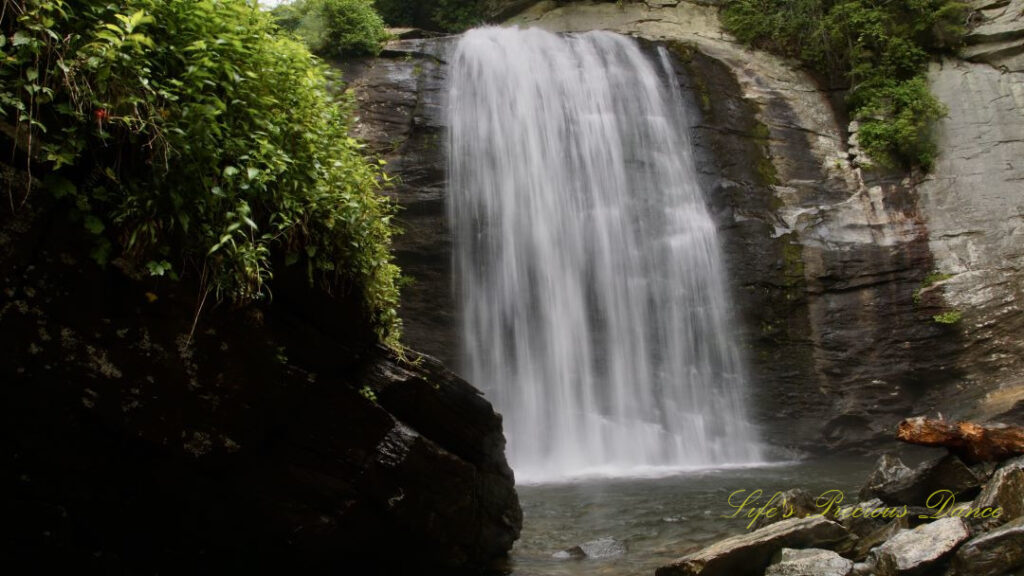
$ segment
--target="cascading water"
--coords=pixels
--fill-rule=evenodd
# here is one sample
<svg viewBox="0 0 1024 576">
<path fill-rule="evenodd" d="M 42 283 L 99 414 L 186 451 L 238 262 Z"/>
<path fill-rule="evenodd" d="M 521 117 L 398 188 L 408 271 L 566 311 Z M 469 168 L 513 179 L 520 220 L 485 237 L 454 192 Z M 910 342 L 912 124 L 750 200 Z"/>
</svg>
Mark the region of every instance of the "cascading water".
<svg viewBox="0 0 1024 576">
<path fill-rule="evenodd" d="M 464 374 L 484 390 L 504 415 L 510 459 L 519 479 L 544 480 L 589 473 L 632 474 L 649 467 L 698 467 L 757 461 L 759 453 L 743 411 L 744 370 L 729 324 L 729 305 L 715 229 L 698 187 L 678 90 L 666 87 L 655 66 L 631 39 L 602 31 L 564 37 L 533 29 L 482 28 L 463 35 L 452 59 L 449 101 L 450 151 L 449 197 L 458 296 L 461 303 Z M 670 62 L 662 51 L 660 66 L 665 72 Z"/>
</svg>

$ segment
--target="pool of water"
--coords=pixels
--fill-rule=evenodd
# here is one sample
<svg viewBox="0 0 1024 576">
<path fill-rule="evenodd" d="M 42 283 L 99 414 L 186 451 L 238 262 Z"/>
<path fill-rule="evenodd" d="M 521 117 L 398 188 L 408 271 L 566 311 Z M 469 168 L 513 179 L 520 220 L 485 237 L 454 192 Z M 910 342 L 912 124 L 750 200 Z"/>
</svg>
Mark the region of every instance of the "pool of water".
<svg viewBox="0 0 1024 576">
<path fill-rule="evenodd" d="M 748 520 L 741 515 L 730 518 L 738 511 L 729 504 L 730 495 L 741 489 L 748 492 L 732 498 L 738 505 L 749 491 L 760 489 L 766 493 L 762 503 L 775 492 L 804 487 L 816 496 L 830 490 L 844 491 L 847 504 L 856 502 L 856 494 L 872 469 L 874 458 L 805 461 L 753 467 L 682 472 L 658 477 L 634 478 L 592 478 L 552 484 L 520 485 L 518 489 L 524 513 L 523 532 L 513 551 L 511 567 L 515 576 L 584 575 L 652 575 L 655 568 L 722 538 L 745 531 Z M 611 557 L 575 559 L 554 557 L 558 552 L 601 538 L 611 538 L 625 546 L 625 552 Z"/>
</svg>

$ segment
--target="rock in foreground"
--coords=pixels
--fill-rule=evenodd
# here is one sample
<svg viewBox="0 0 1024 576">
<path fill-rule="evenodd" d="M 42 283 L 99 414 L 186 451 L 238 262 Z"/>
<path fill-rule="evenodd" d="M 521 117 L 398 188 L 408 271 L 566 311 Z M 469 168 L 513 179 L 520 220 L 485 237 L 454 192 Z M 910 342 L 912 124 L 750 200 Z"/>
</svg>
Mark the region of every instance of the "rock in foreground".
<svg viewBox="0 0 1024 576">
<path fill-rule="evenodd" d="M 777 562 L 770 565 L 765 572 L 765 576 L 847 576 L 852 571 L 854 563 L 833 551 L 820 549 L 812 549 L 798 550 L 785 548 L 778 553 Z"/>
<path fill-rule="evenodd" d="M 681 558 L 669 565 L 657 568 L 656 576 L 731 576 L 760 575 L 769 564 L 774 554 L 782 548 L 830 547 L 849 538 L 848 532 L 838 524 L 822 517 L 808 517 L 783 520 L 755 531 L 725 539 L 699 551 Z"/>
<path fill-rule="evenodd" d="M 871 552 L 868 563 L 874 565 L 877 576 L 901 576 L 919 573 L 938 563 L 954 550 L 958 545 L 969 537 L 969 530 L 960 518 L 945 518 L 910 530 L 902 531 Z"/>
</svg>

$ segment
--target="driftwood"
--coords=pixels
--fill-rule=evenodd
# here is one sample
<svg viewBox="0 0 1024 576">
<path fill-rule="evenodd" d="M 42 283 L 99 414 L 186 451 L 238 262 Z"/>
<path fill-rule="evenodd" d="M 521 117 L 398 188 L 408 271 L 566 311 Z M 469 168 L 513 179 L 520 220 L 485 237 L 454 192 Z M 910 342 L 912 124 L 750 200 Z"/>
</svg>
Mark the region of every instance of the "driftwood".
<svg viewBox="0 0 1024 576">
<path fill-rule="evenodd" d="M 966 462 L 1000 461 L 1019 454 L 1024 454 L 1024 427 L 997 424 L 985 426 L 969 422 L 952 422 L 917 417 L 904 420 L 898 425 L 897 438 L 902 441 L 913 444 L 945 447 Z"/>
</svg>

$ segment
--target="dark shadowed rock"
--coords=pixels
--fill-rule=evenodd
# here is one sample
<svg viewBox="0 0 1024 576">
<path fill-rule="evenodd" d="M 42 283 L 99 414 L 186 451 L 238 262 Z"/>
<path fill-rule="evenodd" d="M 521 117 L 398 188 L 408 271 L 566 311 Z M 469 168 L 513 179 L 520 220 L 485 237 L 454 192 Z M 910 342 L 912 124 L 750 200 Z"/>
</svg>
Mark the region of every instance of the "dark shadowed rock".
<svg viewBox="0 0 1024 576">
<path fill-rule="evenodd" d="M 876 498 L 871 500 L 840 509 L 835 519 L 848 530 L 859 538 L 863 538 L 874 532 L 883 528 L 895 519 L 902 511 L 902 507 L 898 508 L 888 506 L 880 500 Z"/>
<path fill-rule="evenodd" d="M 878 547 L 872 550 L 867 563 L 874 566 L 874 573 L 880 576 L 900 576 L 919 573 L 935 567 L 955 550 L 958 545 L 969 537 L 969 532 L 965 523 L 960 518 L 944 518 L 911 530 L 903 530 Z"/>
<path fill-rule="evenodd" d="M 832 551 L 821 549 L 805 549 L 801 550 L 785 548 L 775 555 L 772 565 L 764 572 L 764 576 L 848 576 L 855 563 Z"/>
<path fill-rule="evenodd" d="M 873 477 L 865 491 L 891 505 L 923 506 L 929 504 L 928 499 L 938 491 L 948 491 L 958 496 L 972 497 L 981 484 L 975 473 L 957 457 L 952 454 L 921 463 L 910 474 L 894 466 L 890 478 L 877 481 Z"/>
<path fill-rule="evenodd" d="M 3 554 L 15 565 L 29 559 L 39 572 L 118 573 L 344 573 L 371 562 L 377 574 L 483 569 L 503 559 L 518 534 L 521 517 L 512 474 L 505 461 L 501 419 L 477 390 L 433 360 L 408 352 L 405 358 L 376 347 L 356 290 L 333 295 L 310 287 L 303 272 L 275 266 L 274 302 L 239 310 L 207 307 L 193 331 L 199 289 L 187 281 L 134 281 L 112 266 L 101 270 L 89 257 L 90 242 L 52 206 L 26 207 L 12 223 L 6 210 L 0 216 L 0 229 L 14 249 L 0 252 L 0 382 L 0 469 Z"/>
<path fill-rule="evenodd" d="M 794 518 L 781 521 L 752 532 L 728 538 L 657 569 L 656 576 L 731 576 L 760 575 L 769 564 L 774 554 L 783 548 L 829 547 L 845 542 L 850 534 L 838 524 L 819 516 L 804 518 Z"/>
<path fill-rule="evenodd" d="M 867 557 L 871 549 L 887 541 L 908 527 L 908 522 L 906 517 L 892 520 L 889 523 L 858 538 L 848 554 L 849 557 L 855 560 L 862 560 Z"/>
<path fill-rule="evenodd" d="M 948 576 L 999 576 L 1024 567 L 1024 518 L 1018 518 L 1012 522 L 969 540 L 958 549 Z"/>
</svg>

